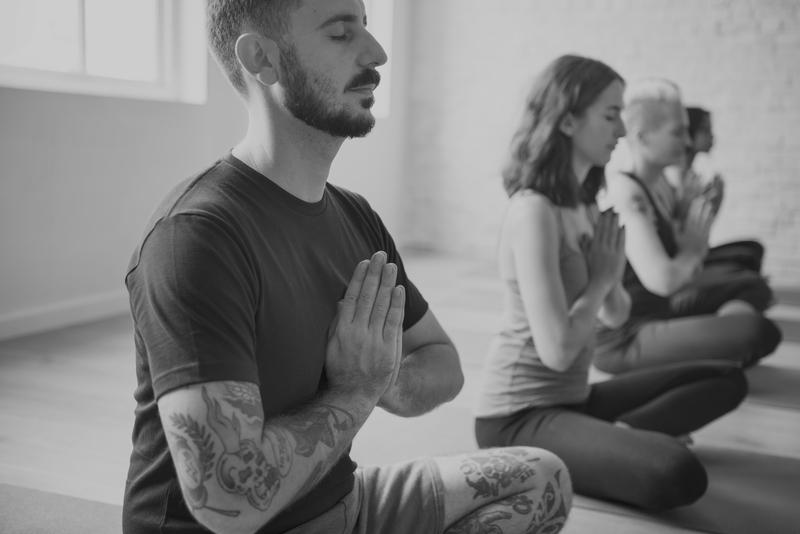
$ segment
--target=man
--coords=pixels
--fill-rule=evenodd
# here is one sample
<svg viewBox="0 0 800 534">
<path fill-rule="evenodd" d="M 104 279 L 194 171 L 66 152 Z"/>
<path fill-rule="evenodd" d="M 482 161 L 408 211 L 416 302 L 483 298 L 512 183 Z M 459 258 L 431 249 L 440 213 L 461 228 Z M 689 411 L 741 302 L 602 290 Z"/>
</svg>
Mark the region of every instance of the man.
<svg viewBox="0 0 800 534">
<path fill-rule="evenodd" d="M 214 0 L 209 2 L 209 38 L 212 51 L 245 103 L 250 118 L 247 134 L 230 154 L 193 179 L 180 185 L 159 209 L 131 263 L 126 279 L 135 323 L 138 385 L 134 448 L 125 496 L 124 525 L 125 534 L 205 532 L 232 533 L 414 532 L 530 532 L 542 526 L 558 531 L 571 505 L 570 481 L 564 465 L 549 452 L 527 448 L 500 449 L 448 458 L 430 459 L 381 468 L 357 468 L 348 455 L 352 439 L 376 406 L 402 416 L 418 416 L 455 397 L 464 383 L 457 352 L 408 276 L 390 235 L 363 197 L 326 183 L 330 166 L 345 137 L 366 136 L 374 122 L 370 109 L 385 54 L 368 30 L 361 0 Z"/>
</svg>

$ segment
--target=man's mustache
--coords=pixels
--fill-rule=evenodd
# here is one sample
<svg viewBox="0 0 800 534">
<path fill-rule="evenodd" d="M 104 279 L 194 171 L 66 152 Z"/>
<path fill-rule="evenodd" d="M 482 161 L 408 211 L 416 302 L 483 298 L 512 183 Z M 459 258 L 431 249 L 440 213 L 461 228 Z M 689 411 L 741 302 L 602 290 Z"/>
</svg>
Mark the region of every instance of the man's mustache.
<svg viewBox="0 0 800 534">
<path fill-rule="evenodd" d="M 375 69 L 366 69 L 351 80 L 347 87 L 347 90 L 373 84 L 376 86 L 380 84 L 380 75 Z"/>
</svg>

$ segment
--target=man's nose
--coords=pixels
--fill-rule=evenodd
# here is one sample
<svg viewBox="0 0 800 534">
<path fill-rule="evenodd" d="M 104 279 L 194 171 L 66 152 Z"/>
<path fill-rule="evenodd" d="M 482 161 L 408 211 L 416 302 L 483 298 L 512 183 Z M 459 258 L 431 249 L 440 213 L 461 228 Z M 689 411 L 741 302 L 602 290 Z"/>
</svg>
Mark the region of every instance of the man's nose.
<svg viewBox="0 0 800 534">
<path fill-rule="evenodd" d="M 388 61 L 388 57 L 384 49 L 374 36 L 370 32 L 366 32 L 367 35 L 365 47 L 361 60 L 364 66 L 375 67 L 383 65 Z"/>
</svg>

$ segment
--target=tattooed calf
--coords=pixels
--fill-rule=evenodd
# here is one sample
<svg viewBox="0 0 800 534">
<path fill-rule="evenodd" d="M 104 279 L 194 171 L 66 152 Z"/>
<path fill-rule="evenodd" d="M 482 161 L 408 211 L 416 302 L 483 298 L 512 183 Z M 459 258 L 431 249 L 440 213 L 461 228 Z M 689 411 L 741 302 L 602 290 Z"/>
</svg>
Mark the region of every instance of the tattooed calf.
<svg viewBox="0 0 800 534">
<path fill-rule="evenodd" d="M 525 534 L 554 534 L 560 531 L 563 527 L 569 514 L 565 503 L 560 481 L 561 471 L 556 471 L 554 480 L 547 482 L 544 492 L 534 514 L 531 522 Z"/>
<path fill-rule="evenodd" d="M 489 509 L 480 509 L 468 515 L 460 520 L 451 527 L 446 530 L 446 534 L 504 534 L 504 530 L 497 523 L 503 520 L 507 520 L 513 517 L 512 513 L 492 507 Z"/>
<path fill-rule="evenodd" d="M 539 458 L 532 458 L 522 455 L 515 455 L 512 450 L 496 450 L 481 454 L 469 456 L 462 461 L 461 470 L 465 477 L 466 483 L 476 491 L 472 499 L 496 497 L 500 495 L 500 489 L 508 487 L 515 481 L 523 482 L 530 477 L 534 476 L 536 471 L 529 465 L 538 462 Z"/>
</svg>

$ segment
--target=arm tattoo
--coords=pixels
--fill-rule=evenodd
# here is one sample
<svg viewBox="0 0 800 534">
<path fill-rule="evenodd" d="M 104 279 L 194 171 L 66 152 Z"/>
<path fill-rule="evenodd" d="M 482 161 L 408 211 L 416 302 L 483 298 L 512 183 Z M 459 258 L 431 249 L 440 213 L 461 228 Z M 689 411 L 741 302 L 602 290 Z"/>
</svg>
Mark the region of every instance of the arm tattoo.
<svg viewBox="0 0 800 534">
<path fill-rule="evenodd" d="M 643 195 L 637 193 L 631 198 L 630 202 L 630 206 L 634 212 L 640 213 L 649 216 L 650 214 L 650 208 L 649 204 L 645 199 Z"/>
<path fill-rule="evenodd" d="M 171 419 L 174 426 L 185 433 L 188 439 L 182 435 L 173 433 L 177 449 L 175 459 L 176 470 L 184 475 L 181 479 L 186 490 L 187 504 L 193 509 L 205 508 L 228 516 L 235 517 L 239 515 L 238 511 L 223 510 L 207 506 L 208 495 L 205 483 L 213 474 L 214 463 L 216 456 L 214 452 L 211 437 L 206 428 L 189 416 L 181 414 L 172 414 Z M 193 447 L 189 444 L 190 439 Z"/>
<path fill-rule="evenodd" d="M 500 489 L 510 486 L 514 481 L 524 482 L 527 478 L 534 476 L 535 472 L 530 464 L 538 462 L 540 458 L 532 458 L 524 456 L 517 457 L 512 451 L 497 450 L 478 455 L 469 456 L 462 461 L 461 470 L 465 477 L 466 483 L 476 491 L 472 499 L 495 497 L 499 496 Z"/>
<path fill-rule="evenodd" d="M 256 387 L 250 384 L 236 384 L 226 383 L 225 387 L 226 391 L 224 396 L 224 400 L 243 414 L 248 417 L 261 419 L 263 411 L 259 407 L 261 401 Z"/>
<path fill-rule="evenodd" d="M 208 424 L 222 442 L 224 450 L 217 463 L 216 475 L 218 484 L 227 492 L 245 496 L 252 506 L 262 511 L 267 509 L 280 486 L 280 472 L 277 467 L 269 463 L 258 445 L 252 439 L 240 439 L 240 422 L 234 413 L 232 419 L 224 415 L 218 402 L 210 398 L 205 387 L 202 387 L 202 395 L 208 409 Z"/>
<path fill-rule="evenodd" d="M 307 419 L 300 421 L 293 421 L 287 425 L 296 442 L 295 452 L 300 455 L 306 457 L 312 456 L 316 450 L 318 444 L 322 443 L 329 448 L 335 448 L 335 431 L 347 431 L 355 426 L 354 417 L 346 411 L 331 405 L 319 405 L 311 410 Z"/>
<path fill-rule="evenodd" d="M 211 398 L 205 385 L 200 390 L 207 409 L 207 425 L 184 414 L 171 414 L 170 419 L 175 430 L 170 432 L 174 438 L 176 453 L 174 460 L 176 469 L 180 474 L 188 504 L 193 509 L 206 509 L 235 518 L 241 512 L 233 510 L 223 510 L 208 506 L 208 492 L 206 484 L 214 477 L 217 484 L 228 493 L 244 496 L 252 507 L 264 511 L 268 509 L 281 486 L 281 480 L 290 474 L 295 454 L 311 458 L 320 442 L 333 449 L 337 440 L 336 431 L 347 431 L 355 426 L 354 416 L 336 406 L 324 405 L 312 407 L 303 421 L 291 420 L 286 429 L 263 426 L 263 414 L 257 388 L 250 385 L 227 384 L 222 400 L 234 409 L 230 418 L 225 414 L 219 401 Z M 307 480 L 300 491 L 300 495 L 307 493 L 327 472 L 325 461 L 319 461 L 314 466 Z M 241 437 L 243 428 L 257 428 L 261 431 L 262 443 Z M 274 454 L 274 461 L 269 460 L 262 449 L 263 444 L 268 444 Z M 214 436 L 221 442 L 223 451 L 215 453 Z"/>
</svg>

